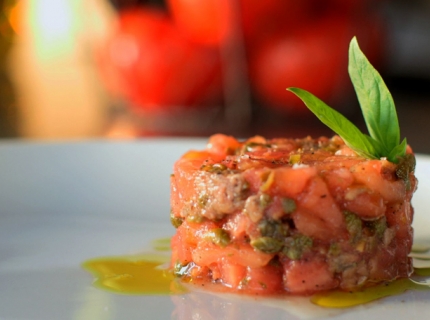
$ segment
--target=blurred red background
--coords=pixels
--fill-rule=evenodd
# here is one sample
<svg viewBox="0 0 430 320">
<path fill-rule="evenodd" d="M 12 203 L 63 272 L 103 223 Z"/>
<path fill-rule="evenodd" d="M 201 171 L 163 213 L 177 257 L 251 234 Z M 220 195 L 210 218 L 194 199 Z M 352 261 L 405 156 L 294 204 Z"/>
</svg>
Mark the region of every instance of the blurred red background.
<svg viewBox="0 0 430 320">
<path fill-rule="evenodd" d="M 356 35 L 363 51 L 377 68 L 381 67 L 385 35 L 384 21 L 376 7 L 384 1 L 356 0 L 265 0 L 204 0 L 128 1 L 111 1 L 117 9 L 116 26 L 104 44 L 96 50 L 98 70 L 110 94 L 126 108 L 138 120 L 134 121 L 136 135 L 155 134 L 180 134 L 203 135 L 218 131 L 236 134 L 251 134 L 256 122 L 260 123 L 271 117 L 297 123 L 306 122 L 311 115 L 297 98 L 285 89 L 291 86 L 300 87 L 310 91 L 335 108 L 351 114 L 351 102 L 354 98 L 347 72 L 347 53 L 350 40 Z"/>
<path fill-rule="evenodd" d="M 270 137 L 280 136 L 331 135 L 331 131 L 318 121 L 294 95 L 285 90 L 289 85 L 307 89 L 344 114 L 361 128 L 365 129 L 361 113 L 347 73 L 347 53 L 349 41 L 356 35 L 362 49 L 382 75 L 392 93 L 397 106 L 402 132 L 417 152 L 430 152 L 430 141 L 422 133 L 428 127 L 430 98 L 430 1 L 424 0 L 264 0 L 0 0 L 0 137 L 40 139 L 132 138 L 148 136 L 205 136 L 218 132 L 244 137 L 258 134 Z"/>
</svg>

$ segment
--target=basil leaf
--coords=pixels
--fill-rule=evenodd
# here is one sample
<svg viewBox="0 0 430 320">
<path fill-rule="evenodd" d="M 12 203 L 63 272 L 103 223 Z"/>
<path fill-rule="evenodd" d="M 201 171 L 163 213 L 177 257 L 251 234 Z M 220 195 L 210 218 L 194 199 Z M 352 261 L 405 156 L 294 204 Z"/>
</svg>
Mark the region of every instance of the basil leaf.
<svg viewBox="0 0 430 320">
<path fill-rule="evenodd" d="M 381 76 L 371 64 L 360 49 L 356 38 L 354 37 L 350 43 L 349 52 L 349 62 L 348 71 L 356 92 L 370 136 L 382 144 L 385 155 L 389 154 L 399 145 L 400 139 L 400 130 L 396 111 L 393 99 Z"/>
<path fill-rule="evenodd" d="M 371 64 L 360 49 L 355 36 L 350 43 L 349 52 L 349 63 L 348 70 L 357 95 L 370 136 L 362 133 L 358 128 L 337 111 L 331 108 L 312 94 L 304 90 L 296 88 L 288 88 L 288 90 L 296 94 L 319 119 L 341 137 L 349 147 L 362 156 L 373 159 L 377 159 L 385 157 L 391 162 L 398 163 L 401 158 L 405 157 L 407 144 L 406 138 L 400 144 L 400 130 L 396 111 L 393 99 L 381 76 Z"/>
<path fill-rule="evenodd" d="M 375 147 L 375 144 L 372 138 L 364 134 L 351 122 L 341 114 L 327 105 L 317 97 L 305 90 L 297 88 L 288 88 L 288 90 L 297 95 L 316 116 L 326 125 L 342 138 L 348 146 L 359 154 L 368 158 L 377 158 L 374 156 L 378 153 Z"/>
<path fill-rule="evenodd" d="M 399 158 L 405 156 L 406 152 L 407 142 L 406 138 L 404 138 L 401 144 L 398 145 L 394 148 L 392 150 L 387 157 L 388 160 L 394 163 L 398 163 L 399 162 Z"/>
</svg>

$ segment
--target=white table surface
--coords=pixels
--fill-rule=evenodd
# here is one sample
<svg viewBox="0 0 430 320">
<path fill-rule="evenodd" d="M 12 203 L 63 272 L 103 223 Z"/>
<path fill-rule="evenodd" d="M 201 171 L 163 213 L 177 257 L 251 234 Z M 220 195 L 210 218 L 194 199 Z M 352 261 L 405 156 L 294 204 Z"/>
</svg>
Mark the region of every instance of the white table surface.
<svg viewBox="0 0 430 320">
<path fill-rule="evenodd" d="M 248 319 L 299 319 L 313 314 L 296 309 L 293 302 L 285 302 L 285 308 L 272 307 L 268 301 L 256 301 L 243 298 L 219 297 L 209 293 L 196 292 L 181 296 L 131 296 L 114 294 L 93 288 L 91 276 L 79 266 L 86 259 L 102 256 L 130 254 L 144 250 L 152 240 L 170 236 L 175 232 L 169 221 L 169 178 L 174 161 L 187 150 L 204 148 L 206 141 L 199 139 L 148 139 L 128 142 L 96 141 L 57 143 L 19 142 L 8 141 L 0 143 L 0 319 Z M 316 309 L 320 317 L 332 315 L 337 319 L 377 319 L 400 318 L 417 319 L 430 314 L 430 292 L 411 292 L 340 312 L 331 310 Z M 415 197 L 417 236 L 427 239 L 430 214 L 428 208 L 430 188 L 430 156 L 419 156 L 417 174 L 420 178 L 420 188 Z"/>
</svg>

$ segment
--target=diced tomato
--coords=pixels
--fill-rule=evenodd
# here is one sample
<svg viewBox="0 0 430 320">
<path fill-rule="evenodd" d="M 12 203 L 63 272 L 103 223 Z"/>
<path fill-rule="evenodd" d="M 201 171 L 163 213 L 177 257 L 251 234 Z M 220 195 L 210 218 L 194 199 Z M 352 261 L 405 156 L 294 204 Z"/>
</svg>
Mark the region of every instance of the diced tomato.
<svg viewBox="0 0 430 320">
<path fill-rule="evenodd" d="M 232 288 L 237 288 L 245 278 L 246 276 L 246 267 L 232 262 L 227 258 L 224 258 L 220 264 L 221 266 L 222 280 L 224 284 Z"/>
<path fill-rule="evenodd" d="M 273 191 L 283 196 L 287 197 L 296 198 L 306 187 L 308 183 L 317 173 L 316 169 L 313 167 L 307 167 L 295 168 L 284 167 L 273 170 L 275 171 L 274 181 L 272 189 L 277 189 Z"/>
<path fill-rule="evenodd" d="M 241 144 L 233 137 L 221 134 L 215 134 L 210 137 L 209 140 L 207 147 L 207 150 L 210 154 L 224 158 L 234 150 L 240 146 Z"/>
<path fill-rule="evenodd" d="M 351 170 L 353 174 L 356 181 L 365 185 L 370 189 L 380 193 L 384 200 L 391 202 L 395 202 L 400 201 L 405 198 L 406 191 L 404 183 L 402 180 L 392 181 L 384 178 L 383 171 L 384 166 L 388 167 L 393 166 L 388 161 L 378 160 L 368 160 L 360 163 L 352 167 Z"/>
<path fill-rule="evenodd" d="M 323 175 L 323 177 L 326 182 L 331 194 L 334 196 L 337 201 L 342 199 L 344 195 L 345 190 L 354 183 L 354 179 L 349 169 L 344 167 L 327 170 Z"/>
<path fill-rule="evenodd" d="M 345 226 L 343 214 L 336 204 L 327 187 L 324 181 L 320 176 L 315 176 L 308 187 L 298 199 L 298 207 L 297 211 L 293 213 L 293 217 L 296 228 L 303 234 L 320 239 L 339 239 L 345 236 Z"/>
<path fill-rule="evenodd" d="M 330 271 L 326 262 L 316 259 L 314 260 L 310 260 L 290 261 L 286 262 L 284 277 L 284 287 L 290 292 L 300 294 L 304 294 L 317 291 L 322 291 L 331 289 L 337 286 L 338 282 L 334 278 L 333 272 Z"/>
<path fill-rule="evenodd" d="M 192 254 L 193 246 L 191 245 L 183 239 L 183 232 L 180 231 L 182 230 L 178 230 L 178 232 L 173 236 L 171 240 L 172 256 L 171 261 L 172 265 L 173 265 L 178 262 L 179 262 L 184 265 L 189 264 L 192 260 Z"/>
<path fill-rule="evenodd" d="M 281 266 L 268 265 L 263 267 L 257 268 L 248 267 L 247 272 L 247 279 L 246 284 L 244 287 L 245 290 L 250 290 L 253 292 L 263 292 L 266 294 L 270 294 L 279 292 L 283 290 L 283 283 L 282 279 L 283 275 L 283 270 Z"/>
<path fill-rule="evenodd" d="M 358 186 L 346 189 L 345 196 L 345 208 L 350 211 L 356 214 L 364 220 L 373 220 L 383 216 L 386 211 L 386 207 L 385 203 L 380 195 L 366 188 Z"/>
<path fill-rule="evenodd" d="M 243 239 L 250 226 L 250 219 L 245 215 L 241 213 L 231 215 L 231 219 L 223 226 L 223 229 L 227 230 L 229 233 L 231 238 L 234 239 Z"/>
<path fill-rule="evenodd" d="M 194 223 L 186 221 L 179 227 L 181 232 L 183 236 L 183 240 L 192 245 L 197 245 L 204 238 L 205 234 L 211 230 L 218 228 L 219 226 L 218 224 L 209 220 L 199 223 Z"/>
<path fill-rule="evenodd" d="M 254 250 L 248 243 L 237 244 L 237 243 L 229 245 L 223 248 L 209 241 L 200 241 L 198 245 L 192 253 L 193 261 L 202 266 L 209 266 L 210 264 L 220 262 L 224 257 L 228 257 L 229 261 L 238 265 L 254 267 L 261 267 L 266 265 L 272 258 L 274 254 L 268 254 Z"/>
</svg>

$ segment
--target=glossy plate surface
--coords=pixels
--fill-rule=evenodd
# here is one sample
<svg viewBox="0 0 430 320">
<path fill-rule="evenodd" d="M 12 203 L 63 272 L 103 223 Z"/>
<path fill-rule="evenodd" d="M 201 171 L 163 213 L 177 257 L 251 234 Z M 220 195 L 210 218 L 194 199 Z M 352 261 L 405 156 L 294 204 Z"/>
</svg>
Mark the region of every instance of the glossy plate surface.
<svg viewBox="0 0 430 320">
<path fill-rule="evenodd" d="M 294 319 L 330 317 L 336 319 L 415 319 L 430 314 L 430 291 L 410 292 L 346 310 L 325 309 L 311 305 L 300 299 L 288 299 L 280 303 L 265 299 L 257 299 L 227 295 L 221 296 L 205 292 L 193 292 L 178 296 L 131 296 L 115 294 L 97 289 L 91 285 L 93 278 L 79 266 L 85 260 L 96 257 L 139 253 L 149 248 L 152 240 L 171 236 L 175 232 L 169 221 L 169 177 L 174 161 L 188 149 L 203 149 L 206 140 L 194 139 L 151 139 L 132 142 L 115 142 L 99 141 L 76 143 L 51 143 L 5 142 L 0 144 L 0 319 L 198 319 Z M 430 156 L 419 155 L 416 174 L 419 179 L 419 188 L 414 198 L 416 238 L 421 242 L 430 242 Z"/>
</svg>

